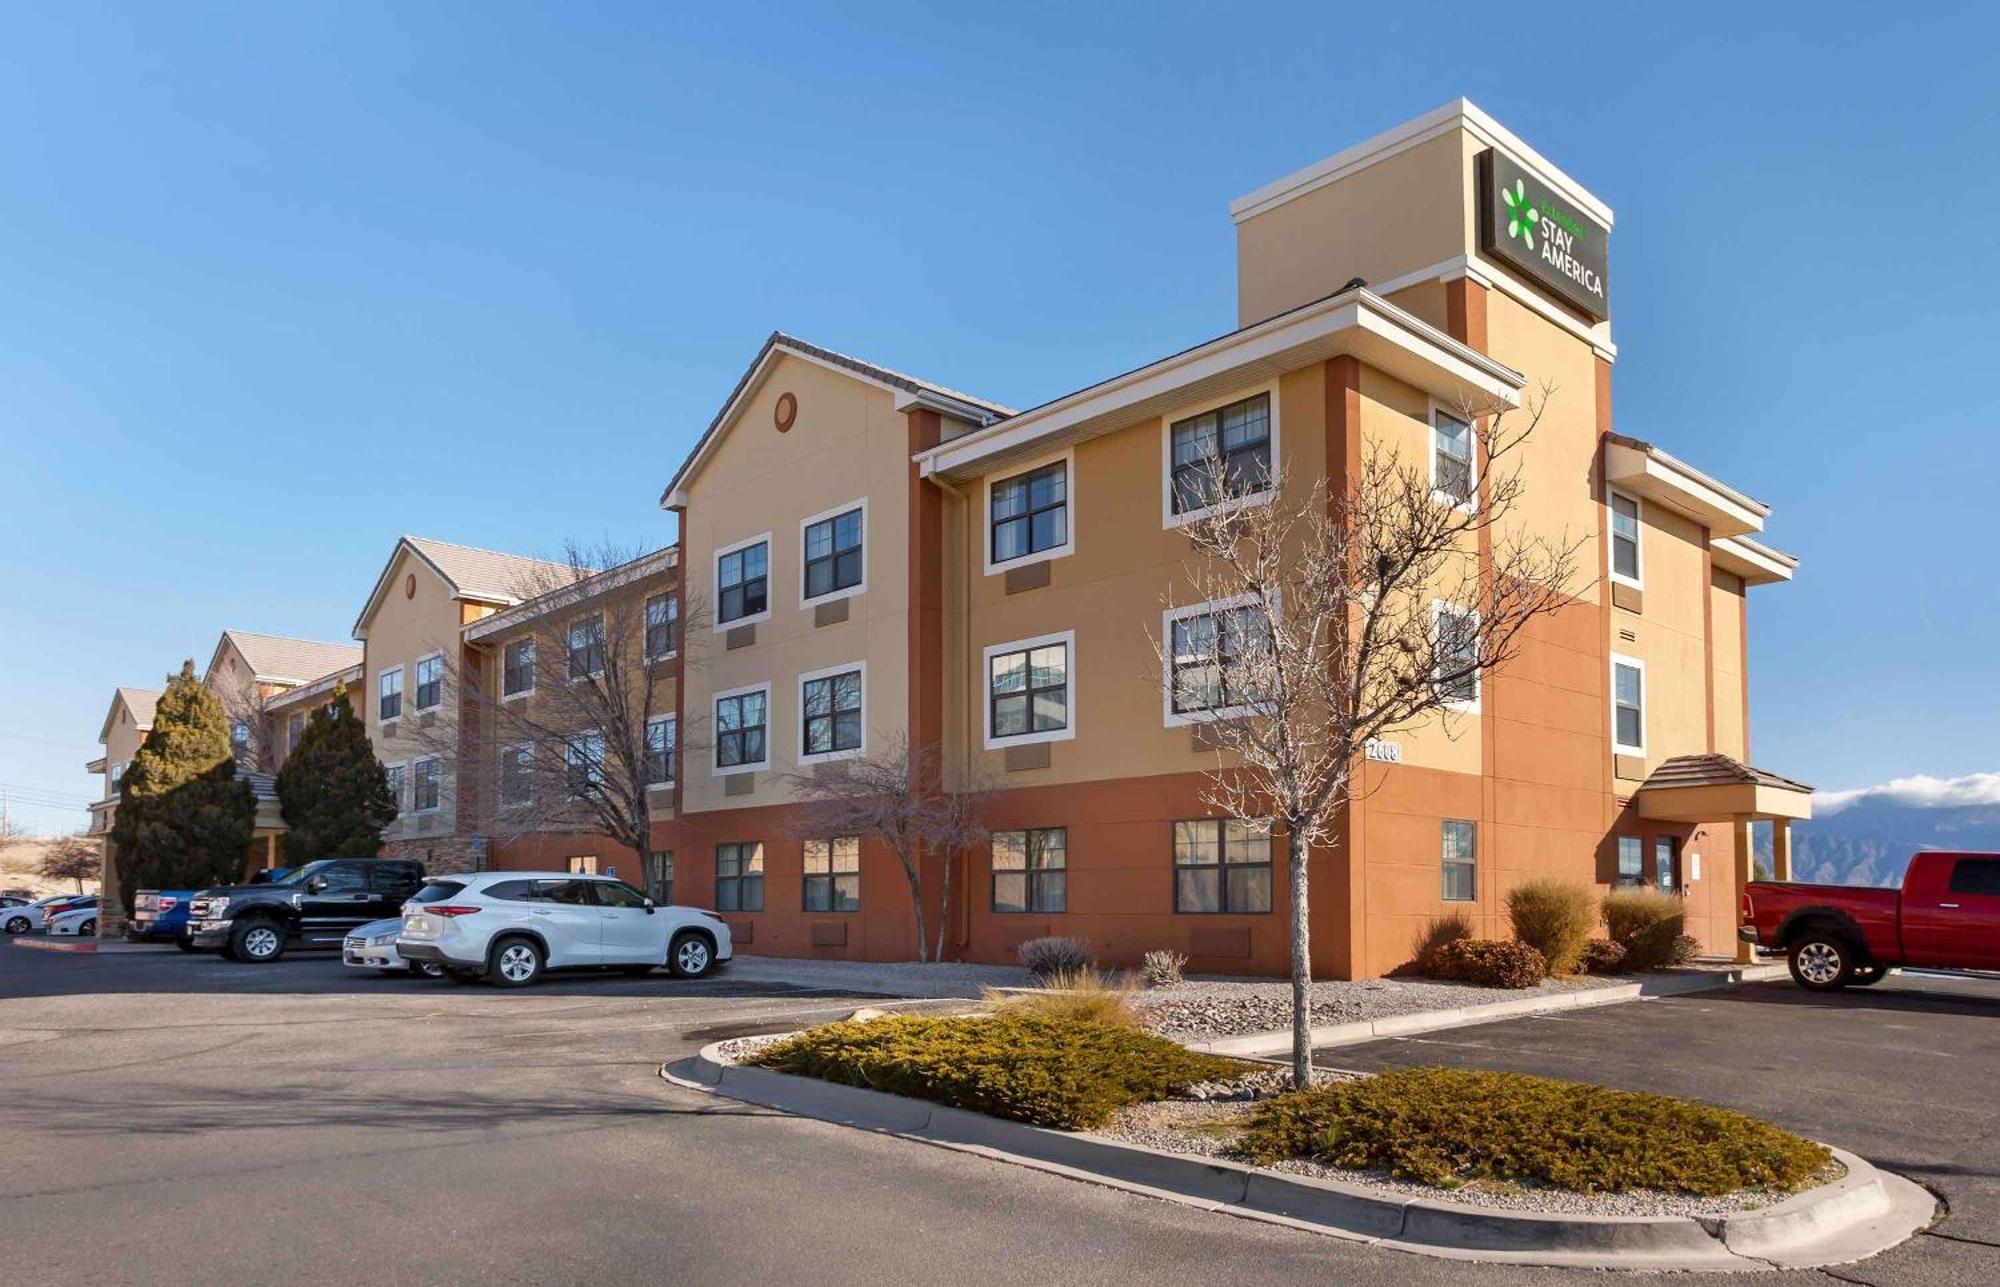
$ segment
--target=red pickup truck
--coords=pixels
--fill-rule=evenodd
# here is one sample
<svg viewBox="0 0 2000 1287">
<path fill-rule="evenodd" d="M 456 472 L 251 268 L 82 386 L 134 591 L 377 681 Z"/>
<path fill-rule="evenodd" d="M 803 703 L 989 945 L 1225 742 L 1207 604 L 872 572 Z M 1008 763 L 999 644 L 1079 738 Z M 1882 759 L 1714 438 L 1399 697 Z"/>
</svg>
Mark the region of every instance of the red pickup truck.
<svg viewBox="0 0 2000 1287">
<path fill-rule="evenodd" d="M 1764 951 L 1786 954 L 1794 981 L 1809 990 L 1826 991 L 1878 982 L 1892 967 L 1911 966 L 1949 970 L 2000 971 L 2000 853 L 1918 852 L 1911 861 L 1900 889 L 1760 881 L 1745 886 L 1739 937 Z"/>
</svg>

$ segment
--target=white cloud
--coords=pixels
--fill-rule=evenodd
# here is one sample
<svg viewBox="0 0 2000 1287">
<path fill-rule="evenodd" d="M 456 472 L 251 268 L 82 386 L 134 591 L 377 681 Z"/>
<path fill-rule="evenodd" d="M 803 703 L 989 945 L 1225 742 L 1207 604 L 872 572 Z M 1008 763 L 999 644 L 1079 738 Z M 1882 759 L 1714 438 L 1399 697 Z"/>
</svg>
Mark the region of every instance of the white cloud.
<svg viewBox="0 0 2000 1287">
<path fill-rule="evenodd" d="M 1851 790 L 1816 792 L 1813 803 L 1816 816 L 1830 815 L 1864 800 L 1880 799 L 1913 808 L 1939 808 L 1975 805 L 2000 805 L 2000 772 L 1970 774 L 1948 779 L 1922 775 L 1896 779 L 1884 784 Z"/>
</svg>

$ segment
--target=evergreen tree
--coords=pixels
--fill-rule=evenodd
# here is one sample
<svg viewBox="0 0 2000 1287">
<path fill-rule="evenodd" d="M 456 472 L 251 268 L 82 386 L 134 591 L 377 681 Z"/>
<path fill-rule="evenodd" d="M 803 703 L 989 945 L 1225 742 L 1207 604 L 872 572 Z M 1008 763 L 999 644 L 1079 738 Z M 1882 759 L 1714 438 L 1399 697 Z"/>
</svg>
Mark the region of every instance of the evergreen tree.
<svg viewBox="0 0 2000 1287">
<path fill-rule="evenodd" d="M 235 881 L 242 874 L 254 828 L 255 801 L 247 783 L 237 780 L 228 718 L 220 701 L 198 681 L 190 660 L 168 681 L 156 707 L 153 724 L 122 780 L 119 805 L 111 835 L 116 846 L 121 900 L 129 913 L 139 888 L 198 888 Z"/>
<path fill-rule="evenodd" d="M 329 705 L 313 713 L 299 742 L 276 775 L 282 813 L 288 829 L 284 848 L 295 863 L 326 857 L 374 857 L 382 846 L 382 829 L 398 815 L 385 769 L 376 757 L 361 721 L 355 717 L 344 692 Z"/>
</svg>

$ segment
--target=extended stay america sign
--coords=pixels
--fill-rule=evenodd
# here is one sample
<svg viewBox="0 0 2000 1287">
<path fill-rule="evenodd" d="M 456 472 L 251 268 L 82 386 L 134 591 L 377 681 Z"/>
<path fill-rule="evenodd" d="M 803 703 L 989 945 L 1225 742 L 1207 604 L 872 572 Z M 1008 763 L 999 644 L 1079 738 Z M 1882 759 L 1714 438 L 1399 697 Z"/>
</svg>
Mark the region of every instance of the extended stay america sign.
<svg viewBox="0 0 2000 1287">
<path fill-rule="evenodd" d="M 1608 229 L 1491 147 L 1477 157 L 1481 253 L 1517 269 L 1536 284 L 1597 321 L 1608 319 Z"/>
</svg>

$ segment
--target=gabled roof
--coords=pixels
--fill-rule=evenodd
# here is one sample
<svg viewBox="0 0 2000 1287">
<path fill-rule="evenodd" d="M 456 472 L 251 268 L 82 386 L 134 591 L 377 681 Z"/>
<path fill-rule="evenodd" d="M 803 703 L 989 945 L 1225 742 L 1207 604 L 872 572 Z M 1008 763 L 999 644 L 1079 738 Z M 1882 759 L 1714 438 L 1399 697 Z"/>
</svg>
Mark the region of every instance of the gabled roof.
<svg viewBox="0 0 2000 1287">
<path fill-rule="evenodd" d="M 131 713 L 135 726 L 143 732 L 150 729 L 158 701 L 162 694 L 161 690 L 153 690 L 121 686 L 115 689 L 113 700 L 101 725 L 98 740 L 101 744 L 107 742 L 112 720 L 116 714 L 119 706 L 122 702 Z"/>
<path fill-rule="evenodd" d="M 511 606 L 543 590 L 553 581 L 574 579 L 576 571 L 566 564 L 478 548 L 427 538 L 405 535 L 398 540 L 354 626 L 353 637 L 365 639 L 365 624 L 386 594 L 398 556 L 406 551 L 429 567 L 445 582 L 454 598 L 490 605 Z"/>
<path fill-rule="evenodd" d="M 351 644 L 315 641 L 251 633 L 233 629 L 224 631 L 210 662 L 211 673 L 225 643 L 233 645 L 258 682 L 296 686 L 312 682 L 334 671 L 361 664 L 363 650 Z"/>
<path fill-rule="evenodd" d="M 905 396 L 911 403 L 919 403 L 982 426 L 1015 414 L 1012 408 L 830 350 L 776 330 L 769 337 L 692 450 L 662 492 L 661 504 L 664 508 L 704 460 L 744 402 L 757 390 L 778 355 L 787 354 L 840 371 Z"/>
<path fill-rule="evenodd" d="M 1667 759 L 1646 778 L 1642 786 L 1643 790 L 1740 785 L 1763 786 L 1809 793 L 1815 789 L 1810 786 L 1746 764 L 1720 753 L 1679 755 Z"/>
</svg>

